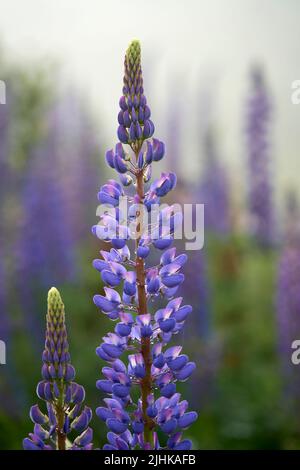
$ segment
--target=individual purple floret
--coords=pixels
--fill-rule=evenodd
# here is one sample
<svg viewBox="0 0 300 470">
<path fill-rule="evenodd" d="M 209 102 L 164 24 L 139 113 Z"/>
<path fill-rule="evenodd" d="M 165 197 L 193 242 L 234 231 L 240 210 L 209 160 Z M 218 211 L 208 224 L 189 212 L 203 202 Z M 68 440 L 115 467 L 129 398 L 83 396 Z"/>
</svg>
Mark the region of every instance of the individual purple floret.
<svg viewBox="0 0 300 470">
<path fill-rule="evenodd" d="M 263 246 L 270 246 L 274 241 L 274 220 L 271 181 L 268 138 L 270 115 L 270 102 L 266 87 L 261 70 L 255 69 L 252 74 L 252 93 L 248 102 L 247 126 L 246 130 L 247 134 L 248 162 L 249 170 L 249 189 L 248 200 L 250 215 L 250 226 L 251 232 L 259 244 Z"/>
<path fill-rule="evenodd" d="M 45 347 L 42 357 L 43 361 L 42 372 L 43 380 L 37 384 L 37 396 L 46 403 L 43 411 L 37 404 L 30 408 L 30 417 L 34 424 L 34 430 L 23 441 L 23 449 L 28 450 L 91 450 L 93 433 L 89 425 L 92 415 L 91 409 L 83 405 L 85 394 L 84 388 L 73 381 L 75 376 L 75 371 L 70 362 L 70 358 L 65 321 L 64 305 L 57 289 L 53 287 L 48 294 L 48 308 Z"/>
<path fill-rule="evenodd" d="M 197 418 L 197 413 L 188 411 L 188 404 L 176 390 L 176 383 L 187 380 L 196 367 L 182 351 L 182 347 L 169 345 L 173 335 L 181 331 L 192 309 L 190 305 L 184 305 L 182 297 L 175 297 L 178 288 L 184 280 L 181 270 L 187 259 L 185 254 L 178 255 L 175 248 L 171 247 L 176 229 L 182 222 L 181 214 L 175 212 L 173 206 L 159 207 L 160 198 L 169 193 L 176 185 L 176 174 L 164 173 L 151 183 L 151 164 L 162 159 L 165 152 L 164 143 L 152 137 L 155 128 L 150 118 L 151 114 L 144 93 L 141 66 L 141 49 L 138 41 L 133 41 L 128 48 L 125 58 L 125 71 L 123 93 L 120 102 L 118 137 L 121 142 L 105 154 L 108 165 L 119 173 L 120 182 L 110 180 L 100 188 L 98 196 L 102 211 L 99 224 L 93 227 L 93 233 L 102 240 L 112 243 L 111 251 L 100 251 L 101 258 L 94 261 L 94 266 L 100 273 L 105 284 L 104 295 L 94 295 L 94 302 L 105 315 L 115 322 L 114 332 L 109 332 L 96 351 L 98 356 L 109 364 L 102 369 L 104 379 L 97 380 L 97 388 L 108 395 L 104 400 L 105 406 L 97 408 L 96 415 L 106 423 L 109 431 L 104 449 L 161 449 L 187 450 L 191 448 L 191 442 L 182 438 L 182 431 L 190 426 Z M 156 266 L 147 266 L 146 261 L 152 247 L 163 251 Z M 126 187 L 132 185 L 135 191 L 127 190 L 129 206 L 125 215 L 122 203 Z M 135 256 L 132 260 L 128 245 L 130 237 L 135 239 Z M 134 390 L 138 387 L 140 394 L 137 404 L 133 400 Z M 168 300 L 166 305 L 155 305 L 163 296 Z M 164 442 L 158 442 L 158 430 L 165 436 Z M 151 208 L 156 208 L 151 213 L 151 224 L 147 221 Z M 129 150 L 121 144 L 128 144 Z"/>
</svg>

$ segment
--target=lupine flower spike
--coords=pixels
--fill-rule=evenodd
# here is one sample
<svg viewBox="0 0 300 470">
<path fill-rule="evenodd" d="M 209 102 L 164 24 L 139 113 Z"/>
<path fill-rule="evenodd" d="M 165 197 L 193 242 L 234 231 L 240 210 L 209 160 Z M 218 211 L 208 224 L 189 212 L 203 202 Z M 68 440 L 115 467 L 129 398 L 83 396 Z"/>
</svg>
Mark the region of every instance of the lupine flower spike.
<svg viewBox="0 0 300 470">
<path fill-rule="evenodd" d="M 84 388 L 73 381 L 75 376 L 75 371 L 70 362 L 70 358 L 65 321 L 64 305 L 57 289 L 53 287 L 48 294 L 48 305 L 45 347 L 42 357 L 43 361 L 42 372 L 43 380 L 37 385 L 37 395 L 45 404 L 43 411 L 37 404 L 31 407 L 30 417 L 34 424 L 34 430 L 23 441 L 24 450 L 91 450 L 93 433 L 89 425 L 92 415 L 91 409 L 83 405 L 85 394 Z"/>
<path fill-rule="evenodd" d="M 192 310 L 191 306 L 182 304 L 182 297 L 173 297 L 185 277 L 180 271 L 187 258 L 184 254 L 176 256 L 176 249 L 172 247 L 175 227 L 183 222 L 172 206 L 159 210 L 156 219 L 149 225 L 141 215 L 149 212 L 153 204 L 159 204 L 160 199 L 176 186 L 176 177 L 175 173 L 164 173 L 150 185 L 151 164 L 162 159 L 165 152 L 165 146 L 160 140 L 153 138 L 154 126 L 150 118 L 151 113 L 144 94 L 141 64 L 141 49 L 138 41 L 133 41 L 128 48 L 125 58 L 125 70 L 123 92 L 120 103 L 118 135 L 120 142 L 105 154 L 108 165 L 119 173 L 120 181 L 110 180 L 101 188 L 98 197 L 101 204 L 108 204 L 114 211 L 103 211 L 99 224 L 93 227 L 93 232 L 99 238 L 112 244 L 110 251 L 101 251 L 101 259 L 94 260 L 94 266 L 100 273 L 105 285 L 105 295 L 94 295 L 94 302 L 106 316 L 116 322 L 114 331 L 107 334 L 96 351 L 98 356 L 109 364 L 101 370 L 104 377 L 97 381 L 97 388 L 109 396 L 104 399 L 105 405 L 97 408 L 96 414 L 108 426 L 107 443 L 103 448 L 108 450 L 123 449 L 156 449 L 165 448 L 177 450 L 191 449 L 191 441 L 182 438 L 182 431 L 190 426 L 197 418 L 196 412 L 187 412 L 188 404 L 176 390 L 176 381 L 186 381 L 196 367 L 182 352 L 182 346 L 169 346 L 172 337 L 183 328 L 185 320 Z M 129 204 L 127 220 L 118 205 L 126 187 L 133 185 L 136 191 L 127 190 Z M 153 247 L 163 252 L 157 265 L 153 267 L 147 266 L 147 257 Z M 163 297 L 167 298 L 167 305 L 151 313 L 156 301 Z M 135 258 L 131 259 L 128 238 L 135 238 Z M 133 402 L 136 388 L 140 391 L 137 403 Z M 116 289 L 120 284 L 122 288 L 121 296 Z M 163 437 L 158 441 L 159 429 Z"/>
<path fill-rule="evenodd" d="M 203 140 L 205 159 L 205 164 L 203 176 L 198 197 L 205 204 L 205 223 L 207 229 L 222 237 L 224 237 L 230 233 L 230 192 L 229 183 L 226 170 L 221 163 L 217 152 L 215 138 L 211 130 L 208 130 Z"/>
<path fill-rule="evenodd" d="M 281 251 L 278 265 L 277 284 L 277 310 L 278 332 L 278 341 L 280 355 L 284 377 L 285 394 L 284 398 L 285 404 L 299 410 L 300 406 L 299 391 L 300 379 L 297 367 L 291 362 L 291 346 L 294 340 L 299 338 L 300 330 L 300 227 L 299 223 L 300 217 L 300 211 L 296 195 L 291 192 L 288 197 L 285 220 L 285 232 L 284 243 Z"/>
</svg>

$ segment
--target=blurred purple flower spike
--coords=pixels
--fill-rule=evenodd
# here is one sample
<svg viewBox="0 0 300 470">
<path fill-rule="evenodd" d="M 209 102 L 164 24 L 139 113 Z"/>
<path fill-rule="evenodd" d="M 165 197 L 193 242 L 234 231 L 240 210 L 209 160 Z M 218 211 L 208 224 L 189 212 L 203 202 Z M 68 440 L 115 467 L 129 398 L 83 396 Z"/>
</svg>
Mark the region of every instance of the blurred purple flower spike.
<svg viewBox="0 0 300 470">
<path fill-rule="evenodd" d="M 274 233 L 274 215 L 272 194 L 271 174 L 268 137 L 270 124 L 271 106 L 270 101 L 262 72 L 259 68 L 255 68 L 252 73 L 252 93 L 248 102 L 247 125 L 246 129 L 247 137 L 248 158 L 249 178 L 248 176 L 249 186 L 248 200 L 250 215 L 250 229 L 252 234 L 259 245 L 266 247 L 270 246 L 275 242 Z"/>
<path fill-rule="evenodd" d="M 70 363 L 70 357 L 65 320 L 64 305 L 57 289 L 53 287 L 48 292 L 48 306 L 45 348 L 43 352 L 42 381 L 37 384 L 37 396 L 45 402 L 46 408 L 44 413 L 37 404 L 30 408 L 30 417 L 34 424 L 34 431 L 28 437 L 23 440 L 23 449 L 28 450 L 92 450 L 93 431 L 89 426 L 92 416 L 91 409 L 83 405 L 85 394 L 84 388 L 73 381 L 75 376 L 75 369 Z M 72 442 L 69 434 L 75 431 L 78 435 Z"/>
</svg>

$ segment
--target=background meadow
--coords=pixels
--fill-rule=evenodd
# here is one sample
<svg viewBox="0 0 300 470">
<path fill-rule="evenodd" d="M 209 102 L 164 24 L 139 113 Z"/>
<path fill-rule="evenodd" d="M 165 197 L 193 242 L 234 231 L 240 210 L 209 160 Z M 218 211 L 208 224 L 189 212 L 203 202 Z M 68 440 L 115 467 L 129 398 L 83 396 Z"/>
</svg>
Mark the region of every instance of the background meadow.
<svg viewBox="0 0 300 470">
<path fill-rule="evenodd" d="M 291 342 L 300 338 L 300 300 L 299 163 L 298 156 L 300 107 L 291 103 L 291 83 L 299 78 L 300 58 L 297 36 L 300 7 L 297 1 L 248 0 L 171 2 L 119 1 L 69 1 L 29 0 L 23 6 L 18 2 L 0 0 L 0 78 L 6 84 L 6 104 L 0 104 L 0 338 L 7 343 L 7 365 L 0 365 L 0 449 L 21 449 L 22 439 L 31 431 L 28 408 L 36 402 L 35 387 L 39 380 L 44 336 L 47 290 L 54 285 L 60 290 L 65 304 L 72 361 L 76 369 L 78 382 L 85 386 L 88 405 L 95 409 L 103 398 L 94 385 L 102 366 L 94 351 L 111 324 L 94 306 L 92 297 L 103 290 L 100 275 L 91 266 L 103 245 L 91 235 L 91 227 L 96 221 L 97 191 L 111 173 L 104 163 L 105 151 L 116 143 L 117 111 L 122 84 L 123 55 L 130 40 L 137 36 L 142 42 L 145 91 L 151 107 L 158 137 L 166 142 L 167 155 L 163 162 L 164 168 L 178 173 L 178 183 L 171 202 L 205 203 L 205 244 L 201 251 L 191 252 L 185 270 L 186 281 L 179 292 L 194 308 L 179 341 L 198 367 L 190 381 L 181 385 L 181 390 L 200 417 L 187 433 L 197 449 L 300 449 L 300 367 L 291 364 Z M 104 443 L 106 428 L 96 417 L 93 421 L 95 447 Z"/>
</svg>

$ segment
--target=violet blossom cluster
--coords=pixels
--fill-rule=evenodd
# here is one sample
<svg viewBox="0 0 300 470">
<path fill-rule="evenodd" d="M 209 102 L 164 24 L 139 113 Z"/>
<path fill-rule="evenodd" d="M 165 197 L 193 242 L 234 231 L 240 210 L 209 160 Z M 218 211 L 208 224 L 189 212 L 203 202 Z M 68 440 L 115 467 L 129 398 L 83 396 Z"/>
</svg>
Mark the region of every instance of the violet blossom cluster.
<svg viewBox="0 0 300 470">
<path fill-rule="evenodd" d="M 103 295 L 94 295 L 94 302 L 105 315 L 115 322 L 114 331 L 107 334 L 96 351 L 98 356 L 109 364 L 102 369 L 103 378 L 97 381 L 97 388 L 109 396 L 103 400 L 105 405 L 96 409 L 97 416 L 106 423 L 108 429 L 106 450 L 149 449 L 167 448 L 177 450 L 187 450 L 191 448 L 191 441 L 183 438 L 183 433 L 197 418 L 197 412 L 188 411 L 188 403 L 176 389 L 176 384 L 187 380 L 195 369 L 195 364 L 183 353 L 180 345 L 169 344 L 174 336 L 182 330 L 186 319 L 192 310 L 191 305 L 184 305 L 182 297 L 176 297 L 176 291 L 185 279 L 181 270 L 188 257 L 184 254 L 178 255 L 172 244 L 176 226 L 182 222 L 171 205 L 158 211 L 156 223 L 145 224 L 141 217 L 142 208 L 147 212 L 176 186 L 176 176 L 173 172 L 163 174 L 150 184 L 152 164 L 162 159 L 165 153 L 165 146 L 160 140 L 153 138 L 154 128 L 149 107 L 144 92 L 141 65 L 141 53 L 139 41 L 133 41 L 126 52 L 123 94 L 120 101 L 118 136 L 120 143 L 106 153 L 107 164 L 119 174 L 120 181 L 110 180 L 100 188 L 98 199 L 101 204 L 107 206 L 100 217 L 99 223 L 93 227 L 93 233 L 100 239 L 111 243 L 111 251 L 101 251 L 101 258 L 94 260 L 94 266 L 100 273 L 105 286 Z M 162 252 L 156 266 L 147 266 L 147 258 L 152 247 Z M 127 191 L 129 201 L 128 220 L 125 220 L 118 204 Z M 128 246 L 130 238 L 135 238 L 134 257 Z M 133 398 L 137 386 L 141 393 L 136 403 Z M 165 436 L 164 443 L 158 441 L 158 430 Z M 154 314 L 150 311 L 156 303 L 160 303 Z M 167 299 L 166 305 L 161 307 L 161 298 Z"/>
<path fill-rule="evenodd" d="M 83 405 L 85 397 L 85 392 L 82 386 L 74 382 L 75 370 L 71 363 L 65 321 L 64 305 L 57 289 L 53 287 L 49 290 L 45 348 L 43 352 L 42 381 L 37 384 L 37 395 L 45 403 L 44 410 L 36 404 L 30 408 L 30 417 L 34 424 L 34 430 L 23 441 L 23 449 L 28 450 L 90 450 L 92 446 L 93 431 L 89 426 L 92 415 L 91 409 Z"/>
</svg>

